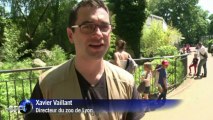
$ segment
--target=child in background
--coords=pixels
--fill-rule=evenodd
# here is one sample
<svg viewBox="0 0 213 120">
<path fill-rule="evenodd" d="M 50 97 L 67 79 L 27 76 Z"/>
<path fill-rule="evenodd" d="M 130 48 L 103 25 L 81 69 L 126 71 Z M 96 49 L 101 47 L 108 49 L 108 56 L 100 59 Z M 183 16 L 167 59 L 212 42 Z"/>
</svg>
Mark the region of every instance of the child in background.
<svg viewBox="0 0 213 120">
<path fill-rule="evenodd" d="M 190 66 L 189 67 L 190 72 L 189 75 L 191 76 L 192 75 L 191 72 L 191 67 L 194 67 L 194 76 L 196 76 L 196 72 L 198 61 L 197 54 L 194 54 L 194 57 L 192 62 Z"/>
<path fill-rule="evenodd" d="M 152 66 L 151 62 L 147 62 L 145 63 L 144 64 L 144 68 L 145 74 L 143 75 L 142 73 L 141 78 L 142 82 L 146 83 L 145 84 L 145 87 L 143 97 L 145 99 L 149 99 L 150 87 L 150 82 L 152 78 Z"/>
<path fill-rule="evenodd" d="M 157 64 L 155 68 L 155 69 L 152 74 L 154 79 L 154 86 L 158 88 L 159 93 L 162 93 L 162 89 L 160 84 L 158 83 L 159 79 L 159 72 L 162 67 L 162 65 L 161 64 Z"/>
<path fill-rule="evenodd" d="M 168 89 L 167 82 L 167 74 L 166 69 L 168 68 L 169 64 L 170 63 L 166 60 L 163 60 L 162 62 L 162 66 L 159 70 L 158 68 L 159 75 L 159 79 L 158 82 L 160 86 L 162 89 L 162 90 L 158 98 L 158 101 L 162 99 L 163 97 L 163 102 L 167 101 L 166 100 L 167 90 Z"/>
</svg>

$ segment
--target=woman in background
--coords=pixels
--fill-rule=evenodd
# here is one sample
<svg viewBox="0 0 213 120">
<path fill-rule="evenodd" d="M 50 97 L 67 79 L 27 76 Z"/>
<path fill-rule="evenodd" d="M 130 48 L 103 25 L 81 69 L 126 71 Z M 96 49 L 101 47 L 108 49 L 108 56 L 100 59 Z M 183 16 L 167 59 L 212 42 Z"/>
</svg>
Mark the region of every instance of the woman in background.
<svg viewBox="0 0 213 120">
<path fill-rule="evenodd" d="M 131 55 L 125 51 L 126 43 L 126 42 L 122 40 L 118 40 L 117 42 L 116 40 L 116 52 L 114 54 L 114 64 L 124 69 L 126 68 L 127 63 L 127 59 L 132 57 L 131 56 Z"/>
</svg>

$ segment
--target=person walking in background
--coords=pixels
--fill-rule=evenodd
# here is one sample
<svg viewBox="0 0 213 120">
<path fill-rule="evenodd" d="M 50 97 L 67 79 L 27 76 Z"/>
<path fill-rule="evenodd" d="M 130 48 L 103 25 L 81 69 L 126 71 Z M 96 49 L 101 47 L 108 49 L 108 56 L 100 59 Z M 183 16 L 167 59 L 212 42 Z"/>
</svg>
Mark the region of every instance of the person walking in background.
<svg viewBox="0 0 213 120">
<path fill-rule="evenodd" d="M 197 54 L 195 52 L 193 60 L 189 67 L 189 72 L 190 70 L 189 75 L 191 76 L 192 75 L 191 72 L 191 67 L 194 67 L 194 76 L 196 76 L 196 73 L 198 61 Z"/>
<path fill-rule="evenodd" d="M 141 82 L 144 82 L 145 84 L 145 88 L 143 94 L 144 92 L 143 97 L 145 99 L 149 99 L 150 89 L 150 83 L 152 79 L 152 66 L 151 62 L 147 62 L 145 63 L 144 64 L 144 69 L 145 73 L 143 74 L 142 72 L 141 78 Z"/>
<path fill-rule="evenodd" d="M 189 53 L 191 52 L 190 45 L 191 44 L 186 44 L 186 52 Z"/>
<path fill-rule="evenodd" d="M 202 77 L 207 77 L 207 67 L 206 66 L 208 55 L 206 48 L 201 44 L 203 43 L 198 43 L 198 52 L 200 59 L 198 66 L 197 77 L 194 79 L 200 79 Z M 202 66 L 204 70 L 204 74 L 201 76 L 200 77 L 201 70 L 201 68 Z"/>
<path fill-rule="evenodd" d="M 136 63 L 132 58 L 130 54 L 125 51 L 126 43 L 126 42 L 122 40 L 118 40 L 117 42 L 116 40 L 116 52 L 114 54 L 114 64 L 124 69 L 130 73 L 133 74 L 135 71 L 138 65 Z"/>
<path fill-rule="evenodd" d="M 213 43 L 210 48 L 210 52 L 212 55 L 213 57 Z"/>
<path fill-rule="evenodd" d="M 162 91 L 159 96 L 157 100 L 160 101 L 162 98 L 164 102 L 166 101 L 167 89 L 168 89 L 167 82 L 167 74 L 166 69 L 168 68 L 169 64 L 170 63 L 166 60 L 163 60 L 162 63 L 162 65 L 160 69 L 158 69 L 159 74 L 159 78 L 158 82 L 162 90 Z"/>
<path fill-rule="evenodd" d="M 124 69 L 126 68 L 127 63 L 127 59 L 132 57 L 131 56 L 131 55 L 125 51 L 126 43 L 124 40 L 119 40 L 117 41 L 116 42 L 116 52 L 114 54 L 114 64 Z"/>
<path fill-rule="evenodd" d="M 184 54 L 186 53 L 186 45 L 184 44 L 182 48 L 181 53 Z"/>
</svg>

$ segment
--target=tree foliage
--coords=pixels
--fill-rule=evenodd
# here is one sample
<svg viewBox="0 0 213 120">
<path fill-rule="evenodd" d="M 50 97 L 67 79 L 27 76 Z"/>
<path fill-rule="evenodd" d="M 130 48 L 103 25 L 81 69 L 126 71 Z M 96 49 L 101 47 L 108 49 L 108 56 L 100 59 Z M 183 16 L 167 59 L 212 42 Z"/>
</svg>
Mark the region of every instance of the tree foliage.
<svg viewBox="0 0 213 120">
<path fill-rule="evenodd" d="M 209 17 L 210 23 L 209 27 L 209 31 L 208 31 L 210 35 L 213 35 L 213 15 L 212 13 Z"/>
<path fill-rule="evenodd" d="M 111 34 L 110 47 L 104 57 L 104 59 L 109 60 L 115 59 L 113 57 L 113 55 L 116 49 L 115 43 L 116 41 L 116 37 L 112 32 Z"/>
<path fill-rule="evenodd" d="M 10 9 L 11 9 L 8 16 L 4 16 L 7 20 L 11 19 L 14 24 L 19 28 L 20 28 L 20 33 L 19 37 L 21 42 L 27 42 L 26 46 L 22 49 L 30 49 L 34 50 L 41 42 L 41 41 L 45 40 L 49 44 L 46 44 L 46 48 L 50 49 L 56 44 L 60 45 L 66 52 L 74 52 L 74 47 L 70 47 L 70 46 L 66 33 L 66 29 L 68 21 L 69 12 L 72 7 L 73 6 L 74 6 L 77 1 L 75 0 L 70 1 L 68 0 L 50 0 L 46 1 L 42 0 L 18 0 L 20 1 L 14 0 L 2 0 L 2 5 L 10 5 Z"/>
<path fill-rule="evenodd" d="M 20 31 L 17 27 L 17 26 L 10 22 L 8 22 L 4 29 L 4 35 L 3 42 L 2 51 L 1 51 L 4 57 L 4 60 L 8 62 L 14 62 L 18 60 L 23 54 L 28 52 L 30 51 L 24 50 L 25 51 L 20 51 L 26 44 L 26 42 L 21 42 L 18 36 L 19 36 L 20 32 Z"/>
<path fill-rule="evenodd" d="M 197 7 L 198 1 L 199 0 L 177 0 L 179 1 L 173 0 L 160 0 L 162 1 L 149 0 L 149 7 L 148 7 L 151 12 L 152 13 L 163 17 L 167 23 L 179 29 L 183 35 L 186 39 L 182 42 L 189 43 L 193 43 L 197 42 L 200 38 L 202 36 L 207 34 L 208 27 L 208 23 L 207 19 L 208 15 L 208 12 L 203 10 L 198 6 Z M 151 4 L 154 2 L 157 2 L 153 5 Z"/>
<path fill-rule="evenodd" d="M 177 50 L 174 45 L 178 45 L 179 41 L 180 43 L 181 34 L 178 30 L 174 28 L 169 26 L 167 30 L 163 30 L 163 27 L 161 23 L 157 21 L 153 21 L 151 24 L 151 26 L 144 26 L 143 32 L 142 30 L 143 35 L 141 38 L 141 44 L 142 48 L 141 49 L 144 54 L 142 55 L 145 57 L 149 57 L 157 55 L 163 55 L 161 56 L 169 55 L 173 55 L 177 54 Z M 165 46 L 169 46 L 170 47 L 165 47 Z M 174 47 L 171 47 L 172 46 Z M 166 50 L 167 49 L 169 50 Z"/>
<path fill-rule="evenodd" d="M 146 16 L 145 7 L 146 9 L 146 0 L 107 0 L 112 4 L 113 2 L 112 11 L 115 15 L 115 26 L 114 33 L 126 41 L 128 46 L 134 51 L 135 57 L 140 57 L 140 40 L 142 27 L 147 17 Z"/>
</svg>

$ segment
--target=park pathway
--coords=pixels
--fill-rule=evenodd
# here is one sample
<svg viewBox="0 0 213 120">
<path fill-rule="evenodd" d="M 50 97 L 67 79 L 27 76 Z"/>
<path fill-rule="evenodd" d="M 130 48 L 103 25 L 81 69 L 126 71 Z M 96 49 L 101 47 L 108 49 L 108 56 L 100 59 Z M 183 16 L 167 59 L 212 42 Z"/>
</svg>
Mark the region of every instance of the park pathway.
<svg viewBox="0 0 213 120">
<path fill-rule="evenodd" d="M 182 85 L 181 85 L 175 90 L 168 94 L 168 99 L 180 99 L 181 103 L 178 105 L 172 108 L 166 109 L 161 109 L 153 111 L 146 113 L 143 119 L 141 120 L 213 120 L 213 56 L 209 55 L 209 56 L 207 64 L 207 69 L 208 73 L 207 78 L 203 78 L 201 79 L 195 80 L 191 78 L 186 78 L 188 79 L 184 81 Z M 192 60 L 193 56 L 193 52 L 190 56 L 189 54 L 188 63 L 190 64 Z"/>
</svg>

